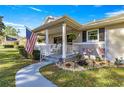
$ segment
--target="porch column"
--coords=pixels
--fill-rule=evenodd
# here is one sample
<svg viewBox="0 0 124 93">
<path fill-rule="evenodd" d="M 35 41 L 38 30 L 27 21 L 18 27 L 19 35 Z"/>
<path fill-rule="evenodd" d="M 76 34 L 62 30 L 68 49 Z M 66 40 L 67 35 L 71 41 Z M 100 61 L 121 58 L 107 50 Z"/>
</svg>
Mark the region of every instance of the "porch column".
<svg viewBox="0 0 124 93">
<path fill-rule="evenodd" d="M 64 22 L 62 25 L 62 58 L 65 59 L 66 58 L 67 46 L 67 42 L 66 29 L 66 24 Z"/>
<path fill-rule="evenodd" d="M 48 38 L 49 33 L 48 35 L 48 30 L 47 28 L 45 32 L 46 34 L 46 38 L 45 36 L 46 41 L 45 39 L 46 45 L 48 45 L 49 41 L 49 36 Z"/>
<path fill-rule="evenodd" d="M 46 34 L 45 39 L 46 47 L 45 51 L 46 51 L 45 55 L 48 56 L 49 54 L 49 36 L 48 29 L 45 30 L 45 36 Z"/>
</svg>

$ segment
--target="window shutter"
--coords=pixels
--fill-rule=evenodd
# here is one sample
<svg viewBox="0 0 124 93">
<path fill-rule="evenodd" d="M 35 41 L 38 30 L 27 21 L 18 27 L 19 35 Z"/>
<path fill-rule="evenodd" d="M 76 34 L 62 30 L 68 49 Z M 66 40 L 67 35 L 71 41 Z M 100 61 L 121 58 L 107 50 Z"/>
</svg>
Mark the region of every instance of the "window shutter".
<svg viewBox="0 0 124 93">
<path fill-rule="evenodd" d="M 82 34 L 82 42 L 86 42 L 87 40 L 87 31 L 83 31 Z"/>
<path fill-rule="evenodd" d="M 105 39 L 105 28 L 99 28 L 99 41 L 104 41 Z"/>
</svg>

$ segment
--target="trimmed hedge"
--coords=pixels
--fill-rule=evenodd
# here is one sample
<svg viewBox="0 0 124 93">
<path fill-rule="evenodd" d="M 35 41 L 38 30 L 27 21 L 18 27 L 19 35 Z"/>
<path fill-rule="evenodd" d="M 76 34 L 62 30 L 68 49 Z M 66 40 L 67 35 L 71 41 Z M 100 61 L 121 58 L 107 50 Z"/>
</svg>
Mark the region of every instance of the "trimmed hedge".
<svg viewBox="0 0 124 93">
<path fill-rule="evenodd" d="M 5 49 L 6 48 L 14 48 L 14 45 L 3 45 Z"/>
</svg>

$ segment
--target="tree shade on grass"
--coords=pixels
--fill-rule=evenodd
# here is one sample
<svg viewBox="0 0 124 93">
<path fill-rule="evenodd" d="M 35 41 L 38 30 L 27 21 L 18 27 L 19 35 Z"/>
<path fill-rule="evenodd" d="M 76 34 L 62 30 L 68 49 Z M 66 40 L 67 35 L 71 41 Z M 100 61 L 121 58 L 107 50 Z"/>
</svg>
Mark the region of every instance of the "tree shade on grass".
<svg viewBox="0 0 124 93">
<path fill-rule="evenodd" d="M 11 87 L 15 86 L 15 76 L 17 71 L 23 67 L 28 65 L 32 63 L 30 59 L 24 59 L 20 58 L 19 54 L 17 50 L 18 49 L 14 49 L 10 48 L 9 50 L 9 48 L 5 49 L 1 46 L 0 47 L 0 87 Z"/>
<path fill-rule="evenodd" d="M 56 66 L 54 65 L 49 65 L 45 67 L 41 69 L 40 68 L 40 72 L 47 78 L 57 85 L 61 87 L 111 87 L 124 86 L 124 68 L 103 68 L 91 70 L 77 72 L 67 71 L 60 69 Z"/>
</svg>

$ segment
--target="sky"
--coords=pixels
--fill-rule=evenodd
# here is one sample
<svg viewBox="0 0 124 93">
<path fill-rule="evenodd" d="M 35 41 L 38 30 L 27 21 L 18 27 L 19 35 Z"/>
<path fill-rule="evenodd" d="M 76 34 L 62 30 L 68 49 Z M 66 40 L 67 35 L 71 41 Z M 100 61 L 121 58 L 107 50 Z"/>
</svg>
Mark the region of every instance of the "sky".
<svg viewBox="0 0 124 93">
<path fill-rule="evenodd" d="M 99 20 L 108 17 L 114 16 L 119 14 L 124 13 L 124 6 L 118 5 L 111 6 L 95 5 L 24 5 L 1 5 L 0 8 L 0 16 L 3 16 L 3 22 L 6 24 L 4 25 L 8 25 L 12 26 L 18 30 L 19 28 L 20 32 L 19 35 L 21 36 L 25 36 L 25 26 L 26 26 L 31 29 L 33 29 L 41 25 L 44 21 L 47 16 L 54 16 L 59 17 L 65 15 L 69 16 L 70 17 L 76 21 L 82 24 L 84 24 L 90 22 L 94 20 Z"/>
</svg>

